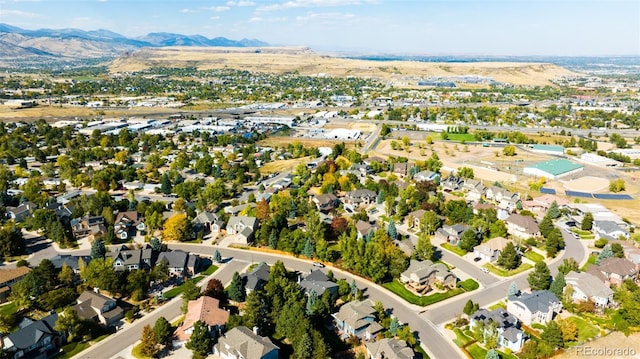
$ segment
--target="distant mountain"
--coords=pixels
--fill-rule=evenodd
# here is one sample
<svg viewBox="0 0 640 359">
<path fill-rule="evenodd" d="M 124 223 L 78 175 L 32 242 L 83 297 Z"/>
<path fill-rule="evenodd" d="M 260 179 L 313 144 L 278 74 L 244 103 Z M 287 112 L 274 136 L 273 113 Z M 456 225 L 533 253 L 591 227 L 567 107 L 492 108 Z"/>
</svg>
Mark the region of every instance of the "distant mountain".
<svg viewBox="0 0 640 359">
<path fill-rule="evenodd" d="M 137 38 L 132 38 L 104 29 L 87 31 L 73 28 L 59 29 L 47 29 L 29 30 L 6 24 L 0 22 L 0 65 L 7 65 L 27 62 L 31 64 L 41 62 L 47 63 L 106 58 L 112 58 L 124 53 L 145 47 L 188 46 L 213 47 L 258 47 L 269 46 L 266 42 L 252 39 L 232 40 L 222 37 L 218 37 L 210 39 L 201 35 L 186 35 L 170 33 L 151 33 L 145 36 Z"/>
</svg>

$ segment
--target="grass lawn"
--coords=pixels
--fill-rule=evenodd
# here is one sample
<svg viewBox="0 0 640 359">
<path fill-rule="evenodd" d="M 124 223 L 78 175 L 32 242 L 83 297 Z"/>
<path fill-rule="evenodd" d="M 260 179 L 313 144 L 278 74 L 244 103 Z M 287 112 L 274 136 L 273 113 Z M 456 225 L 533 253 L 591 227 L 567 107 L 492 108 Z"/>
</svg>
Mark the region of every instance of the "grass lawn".
<svg viewBox="0 0 640 359">
<path fill-rule="evenodd" d="M 468 280 L 462 281 L 458 283 L 458 287 L 459 287 L 469 292 L 475 290 L 479 288 L 479 284 L 474 280 L 470 278 Z"/>
<path fill-rule="evenodd" d="M 593 233 L 590 231 L 582 230 L 574 227 L 574 228 L 571 229 L 571 231 L 577 234 L 582 236 L 583 235 L 590 235 Z"/>
<path fill-rule="evenodd" d="M 183 292 L 184 288 L 184 282 L 183 284 L 168 291 L 164 293 L 164 297 L 168 300 L 169 300 L 179 295 Z M 189 279 L 189 281 L 195 281 L 195 283 L 197 283 L 205 277 L 203 276 L 199 276 Z"/>
<path fill-rule="evenodd" d="M 600 333 L 600 329 L 589 322 L 589 321 L 579 317 L 570 317 L 567 319 L 575 323 L 578 329 L 578 342 L 581 343 L 591 339 L 595 337 Z"/>
<path fill-rule="evenodd" d="M 141 344 L 139 344 L 134 346 L 131 352 L 132 356 L 133 356 L 138 359 L 151 359 L 151 357 L 146 356 L 141 353 Z"/>
<path fill-rule="evenodd" d="M 530 250 L 524 254 L 524 257 L 536 263 L 544 260 L 544 257 L 540 254 L 536 252 Z"/>
<path fill-rule="evenodd" d="M 10 302 L 1 306 L 0 307 L 0 312 L 1 314 L 6 316 L 10 314 L 16 313 L 18 310 L 17 306 L 14 302 Z"/>
<path fill-rule="evenodd" d="M 60 355 L 55 358 L 60 359 L 65 359 L 70 358 L 74 356 L 89 347 L 89 344 L 85 342 L 77 343 L 79 342 L 73 342 L 68 344 L 67 344 L 62 347 L 62 351 Z"/>
<path fill-rule="evenodd" d="M 483 266 L 483 267 L 488 269 L 491 272 L 495 274 L 503 277 L 507 277 L 512 276 L 527 270 L 533 267 L 531 264 L 527 263 L 523 263 L 517 268 L 513 270 L 506 270 L 488 263 Z"/>
<path fill-rule="evenodd" d="M 462 257 L 463 256 L 467 254 L 467 252 L 460 248 L 460 247 L 452 245 L 449 243 L 442 243 L 441 246 L 446 249 Z"/>
<path fill-rule="evenodd" d="M 494 310 L 500 308 L 502 308 L 506 310 L 506 303 L 504 301 L 500 301 L 500 302 L 493 305 L 489 307 L 490 310 Z"/>
<path fill-rule="evenodd" d="M 587 261 L 580 269 L 582 272 L 586 271 L 591 265 L 596 264 L 597 255 L 593 254 L 590 254 Z"/>
<path fill-rule="evenodd" d="M 459 347 L 463 347 L 472 342 L 474 338 L 471 338 L 465 335 L 460 328 L 454 328 L 453 331 L 457 338 L 453 340 L 455 344 Z"/>
<path fill-rule="evenodd" d="M 212 264 L 204 271 L 200 274 L 207 276 L 213 274 L 218 268 L 217 266 Z"/>
<path fill-rule="evenodd" d="M 448 140 L 455 141 L 462 141 L 469 142 L 476 141 L 475 136 L 472 134 L 457 134 L 449 133 L 448 136 Z M 442 135 L 440 133 L 440 139 L 442 139 Z"/>
<path fill-rule="evenodd" d="M 487 353 L 487 350 L 481 347 L 477 344 L 473 344 L 466 348 L 466 349 L 472 357 L 472 358 L 477 359 L 485 358 Z"/>
<path fill-rule="evenodd" d="M 382 284 L 382 286 L 399 296 L 408 302 L 415 305 L 426 306 L 449 298 L 465 292 L 465 289 L 461 288 L 455 288 L 443 293 L 436 293 L 425 296 L 419 296 L 408 290 L 402 283 L 395 279 L 394 281 Z M 473 286 L 471 282 L 465 284 L 466 287 Z"/>
</svg>

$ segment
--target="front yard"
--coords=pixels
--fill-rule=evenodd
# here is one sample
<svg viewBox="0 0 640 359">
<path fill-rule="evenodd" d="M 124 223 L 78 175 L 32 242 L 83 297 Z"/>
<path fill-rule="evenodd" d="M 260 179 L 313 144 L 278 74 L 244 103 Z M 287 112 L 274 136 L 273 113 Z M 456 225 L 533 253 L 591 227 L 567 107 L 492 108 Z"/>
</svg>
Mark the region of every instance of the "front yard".
<svg viewBox="0 0 640 359">
<path fill-rule="evenodd" d="M 425 296 L 419 296 L 407 289 L 403 283 L 396 279 L 394 281 L 382 284 L 382 286 L 402 298 L 409 303 L 422 306 L 426 306 L 452 297 L 465 292 L 474 290 L 479 287 L 478 283 L 471 279 L 458 283 L 458 287 L 441 293 L 436 293 Z"/>
<path fill-rule="evenodd" d="M 441 246 L 446 249 L 462 257 L 468 253 L 459 247 L 448 243 L 442 243 Z"/>
<path fill-rule="evenodd" d="M 525 271 L 534 267 L 531 264 L 527 263 L 523 263 L 517 268 L 513 270 L 507 270 L 493 265 L 489 263 L 486 264 L 482 266 L 487 269 L 491 272 L 499 276 L 506 277 L 512 276 Z"/>
</svg>

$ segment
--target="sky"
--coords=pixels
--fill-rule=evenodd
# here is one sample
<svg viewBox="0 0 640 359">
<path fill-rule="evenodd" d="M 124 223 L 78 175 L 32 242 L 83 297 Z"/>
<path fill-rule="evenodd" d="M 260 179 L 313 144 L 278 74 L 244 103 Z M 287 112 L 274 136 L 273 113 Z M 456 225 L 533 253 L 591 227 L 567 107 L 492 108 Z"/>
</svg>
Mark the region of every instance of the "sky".
<svg viewBox="0 0 640 359">
<path fill-rule="evenodd" d="M 221 36 L 236 40 L 244 38 L 258 39 L 273 45 L 307 46 L 319 51 L 407 55 L 572 56 L 640 55 L 640 1 L 592 0 L 471 0 L 231 0 L 227 1 L 183 0 L 0 0 L 0 22 L 28 29 L 51 28 L 77 28 L 85 30 L 107 29 L 130 37 L 143 36 L 151 32 L 170 32 L 188 35 L 198 34 L 211 38 Z"/>
</svg>

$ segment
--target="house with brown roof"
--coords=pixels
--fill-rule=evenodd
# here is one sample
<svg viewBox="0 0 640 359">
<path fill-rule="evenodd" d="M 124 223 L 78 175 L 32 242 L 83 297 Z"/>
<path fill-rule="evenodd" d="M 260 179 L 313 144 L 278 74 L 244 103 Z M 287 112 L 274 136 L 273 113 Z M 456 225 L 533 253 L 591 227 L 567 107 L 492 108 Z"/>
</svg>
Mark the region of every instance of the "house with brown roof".
<svg viewBox="0 0 640 359">
<path fill-rule="evenodd" d="M 195 322 L 200 321 L 204 322 L 208 327 L 210 332 L 217 336 L 220 331 L 225 326 L 229 319 L 230 313 L 226 310 L 220 308 L 220 303 L 218 299 L 207 296 L 202 296 L 197 299 L 188 302 L 188 309 L 183 322 L 176 330 L 175 333 L 178 343 L 183 343 L 189 340 L 193 331 Z"/>
<path fill-rule="evenodd" d="M 597 306 L 602 308 L 608 306 L 613 303 L 613 296 L 614 292 L 607 285 L 592 274 L 588 272 L 580 272 L 570 271 L 565 277 L 566 284 L 571 286 L 573 288 L 572 301 L 575 302 L 579 302 L 592 301 Z"/>
<path fill-rule="evenodd" d="M 23 279 L 31 270 L 31 269 L 25 266 L 13 268 L 4 269 L 0 269 L 0 302 L 5 302 L 10 293 L 10 290 L 13 285 Z"/>
<path fill-rule="evenodd" d="M 518 214 L 512 214 L 504 220 L 507 227 L 507 232 L 514 237 L 522 239 L 526 239 L 532 237 L 537 237 L 541 235 L 540 230 L 538 224 L 535 219 L 531 217 Z"/>
<path fill-rule="evenodd" d="M 345 199 L 345 203 L 351 205 L 355 207 L 362 205 L 367 205 L 376 203 L 377 195 L 374 191 L 367 189 L 357 189 L 347 193 Z"/>
<path fill-rule="evenodd" d="M 313 196 L 312 201 L 320 212 L 326 213 L 337 208 L 340 202 L 338 198 L 334 194 L 330 193 L 325 193 L 327 194 L 322 194 Z"/>
<path fill-rule="evenodd" d="M 592 265 L 588 268 L 587 272 L 595 276 L 608 286 L 612 285 L 619 286 L 627 279 L 636 280 L 638 273 L 635 265 L 627 259 L 614 257 L 610 257 L 602 260 L 599 264 Z"/>
<path fill-rule="evenodd" d="M 408 163 L 394 163 L 393 172 L 393 173 L 397 174 L 400 178 L 402 178 L 408 174 L 408 171 L 409 167 Z"/>
<path fill-rule="evenodd" d="M 503 237 L 496 237 L 489 240 L 474 247 L 474 255 L 484 260 L 491 262 L 497 260 L 502 250 L 510 240 Z"/>
<path fill-rule="evenodd" d="M 426 212 L 426 210 L 420 209 L 417 210 L 409 213 L 406 218 L 406 223 L 409 229 L 410 228 L 420 228 L 420 221 L 422 217 Z"/>
<path fill-rule="evenodd" d="M 446 287 L 452 288 L 456 286 L 457 278 L 449 270 L 448 268 L 441 263 L 434 264 L 434 263 L 428 260 L 423 261 L 411 260 L 410 265 L 400 276 L 400 281 L 404 283 L 412 290 L 418 293 L 423 294 L 431 290 L 436 283 L 438 283 Z"/>
<path fill-rule="evenodd" d="M 78 238 L 82 238 L 90 236 L 94 236 L 106 234 L 107 229 L 104 223 L 104 218 L 101 216 L 91 216 L 87 215 L 87 216 L 80 218 L 76 218 L 71 220 L 71 226 L 74 237 Z"/>
<path fill-rule="evenodd" d="M 348 302 L 342 305 L 337 313 L 332 314 L 337 328 L 343 335 L 350 336 L 356 336 L 365 340 L 369 340 L 384 329 L 380 324 L 375 321 L 375 309 L 372 301 L 368 300 L 366 301 L 354 301 Z"/>
<path fill-rule="evenodd" d="M 246 327 L 242 326 L 237 326 L 226 333 L 219 339 L 217 344 L 213 348 L 213 354 L 223 359 L 279 359 L 279 348 L 271 342 L 270 338 L 260 336 Z"/>
<path fill-rule="evenodd" d="M 123 240 L 134 237 L 139 233 L 144 233 L 146 229 L 143 217 L 136 211 L 128 211 L 126 212 L 118 212 L 115 219 L 114 224 L 114 233 L 118 239 Z"/>
<path fill-rule="evenodd" d="M 366 344 L 367 353 L 370 359 L 415 359 L 415 353 L 404 340 L 400 340 L 393 338 L 384 338 L 378 341 Z"/>
<path fill-rule="evenodd" d="M 93 320 L 98 322 L 105 326 L 110 326 L 115 324 L 124 317 L 124 312 L 122 308 L 118 306 L 116 300 L 112 298 L 93 291 L 88 290 L 83 292 L 77 300 L 78 303 L 70 308 L 75 311 L 80 318 L 85 319 Z"/>
<path fill-rule="evenodd" d="M 378 228 L 378 226 L 369 222 L 358 220 L 355 225 L 357 233 L 357 237 L 358 239 L 362 239 L 366 237 L 369 233 L 370 231 L 374 231 L 375 232 Z"/>
</svg>

